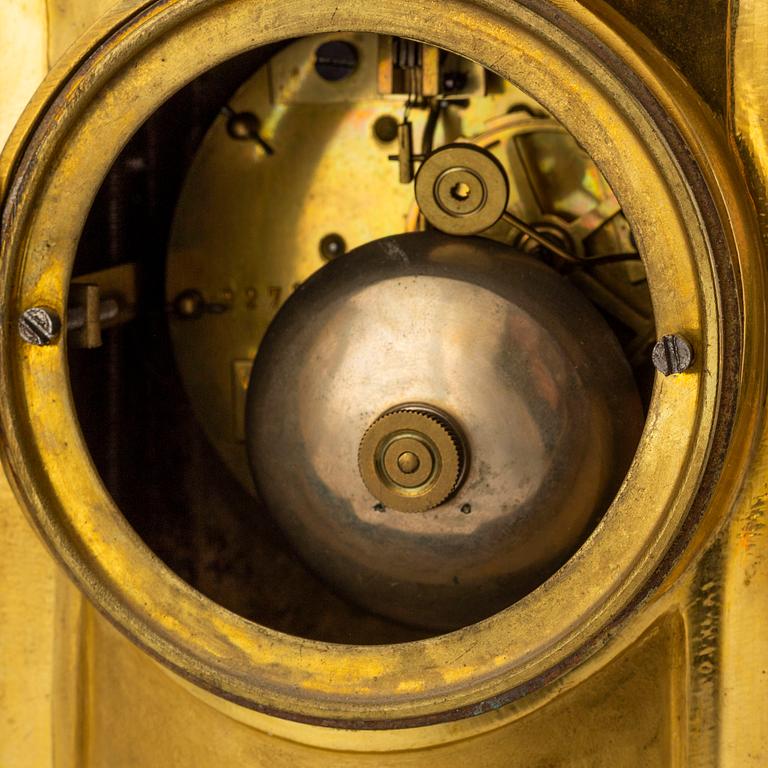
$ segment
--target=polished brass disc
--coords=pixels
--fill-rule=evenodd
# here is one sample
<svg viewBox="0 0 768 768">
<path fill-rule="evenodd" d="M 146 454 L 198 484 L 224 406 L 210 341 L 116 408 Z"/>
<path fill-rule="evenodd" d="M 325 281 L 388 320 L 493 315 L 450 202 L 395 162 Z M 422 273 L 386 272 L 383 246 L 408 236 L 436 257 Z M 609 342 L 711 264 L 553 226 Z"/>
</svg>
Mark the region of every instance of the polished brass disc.
<svg viewBox="0 0 768 768">
<path fill-rule="evenodd" d="M 416 406 L 405 406 L 391 410 L 379 417 L 364 434 L 358 456 L 360 473 L 367 488 L 385 506 L 401 512 L 422 512 L 441 505 L 456 489 L 465 470 L 465 452 L 458 430 L 448 417 L 432 409 L 427 410 Z"/>
<path fill-rule="evenodd" d="M 452 144 L 440 148 L 429 156 L 420 169 L 415 182 L 416 199 L 426 219 L 436 228 L 448 234 L 468 236 L 481 233 L 498 222 L 507 207 L 509 192 L 509 183 L 503 167 L 491 153 L 475 145 L 469 144 Z"/>
</svg>

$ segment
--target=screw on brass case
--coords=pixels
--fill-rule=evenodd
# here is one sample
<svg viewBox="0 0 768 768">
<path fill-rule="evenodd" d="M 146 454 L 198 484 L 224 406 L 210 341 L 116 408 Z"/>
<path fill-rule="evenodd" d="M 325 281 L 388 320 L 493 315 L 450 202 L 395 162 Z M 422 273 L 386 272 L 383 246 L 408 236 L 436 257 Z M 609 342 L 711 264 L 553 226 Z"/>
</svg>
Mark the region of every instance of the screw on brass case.
<svg viewBox="0 0 768 768">
<path fill-rule="evenodd" d="M 359 54 L 357 48 L 351 43 L 344 40 L 331 40 L 319 46 L 315 53 L 315 70 L 322 79 L 331 82 L 337 82 L 350 76 L 357 70 L 359 63 Z"/>
<path fill-rule="evenodd" d="M 390 115 L 381 115 L 375 122 L 373 126 L 373 131 L 376 138 L 383 143 L 389 143 L 398 138 L 398 133 L 399 125 L 397 119 Z"/>
<path fill-rule="evenodd" d="M 692 346 L 685 338 L 678 334 L 663 336 L 655 345 L 652 352 L 652 361 L 656 369 L 665 376 L 682 373 L 690 368 L 693 362 L 694 354 Z"/>
<path fill-rule="evenodd" d="M 319 249 L 322 256 L 327 262 L 346 253 L 347 247 L 344 239 L 340 234 L 332 233 L 323 237 L 319 245 Z"/>
<path fill-rule="evenodd" d="M 57 314 L 51 310 L 43 307 L 33 307 L 24 311 L 18 322 L 19 334 L 26 343 L 38 346 L 48 346 L 55 342 L 61 330 L 61 322 Z"/>
</svg>

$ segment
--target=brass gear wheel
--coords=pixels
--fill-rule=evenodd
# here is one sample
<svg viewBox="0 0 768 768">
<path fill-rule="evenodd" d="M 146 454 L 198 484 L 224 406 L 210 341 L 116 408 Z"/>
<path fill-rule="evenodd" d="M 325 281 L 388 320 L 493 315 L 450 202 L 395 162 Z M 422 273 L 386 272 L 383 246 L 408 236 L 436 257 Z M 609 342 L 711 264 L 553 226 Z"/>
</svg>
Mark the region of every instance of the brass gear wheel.
<svg viewBox="0 0 768 768">
<path fill-rule="evenodd" d="M 466 444 L 457 425 L 449 416 L 428 405 L 402 405 L 387 411 L 375 420 L 362 437 L 358 455 L 358 464 L 363 481 L 370 492 L 384 507 L 403 512 L 424 512 L 442 504 L 459 488 L 466 471 Z"/>
</svg>

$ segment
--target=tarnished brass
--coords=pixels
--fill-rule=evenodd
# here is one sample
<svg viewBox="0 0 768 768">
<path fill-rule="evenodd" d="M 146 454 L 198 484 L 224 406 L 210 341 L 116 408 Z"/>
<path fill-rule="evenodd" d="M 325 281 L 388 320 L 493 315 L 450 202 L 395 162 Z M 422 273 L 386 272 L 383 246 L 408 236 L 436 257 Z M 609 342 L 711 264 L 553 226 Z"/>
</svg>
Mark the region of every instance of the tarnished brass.
<svg viewBox="0 0 768 768">
<path fill-rule="evenodd" d="M 19 122 L 0 160 L 2 218 L 0 364 L 3 451 L 7 477 L 0 486 L 2 657 L 0 763 L 11 766 L 113 767 L 254 765 L 416 767 L 465 765 L 714 766 L 764 768 L 768 741 L 763 679 L 768 655 L 768 559 L 765 317 L 766 43 L 765 0 L 718 2 L 446 2 L 257 0 L 135 0 L 110 11 L 57 65 Z M 68 288 L 76 243 L 97 190 L 124 143 L 161 103 L 206 69 L 244 50 L 314 34 L 372 33 L 412 38 L 460 53 L 523 87 L 556 118 L 594 160 L 620 202 L 647 273 L 657 329 L 638 303 L 589 287 L 649 339 L 680 333 L 694 345 L 695 362 L 684 375 L 656 378 L 641 444 L 625 482 L 593 535 L 565 566 L 524 600 L 491 618 L 446 636 L 373 648 L 318 643 L 255 626 L 206 599 L 165 568 L 130 529 L 96 474 L 71 404 L 64 344 L 25 348 L 16 326 L 25 308 L 46 305 L 67 321 Z M 244 321 L 240 305 L 173 332 L 180 364 L 198 413 L 208 406 L 223 430 L 212 438 L 248 483 L 242 446 L 232 440 L 233 362 L 246 372 L 269 320 L 294 286 L 321 266 L 318 241 L 339 226 L 307 227 L 310 218 L 329 224 L 325 208 L 296 197 L 295 240 L 279 235 L 283 253 L 312 255 L 312 263 L 263 255 L 265 304 L 256 323 Z M 2 136 L 47 65 L 86 29 L 104 3 L 0 2 Z M 169 299 L 198 286 L 212 305 L 229 289 L 245 305 L 251 280 L 231 284 L 199 266 L 210 241 L 190 223 L 204 208 L 180 206 L 173 253 L 187 255 L 169 269 Z M 247 241 L 264 223 L 259 205 L 236 209 L 226 192 L 232 178 L 198 158 L 206 180 L 222 178 L 221 186 L 201 185 L 201 199 L 231 207 Z M 365 233 L 356 208 L 342 234 L 352 248 L 395 231 L 392 225 Z M 520 234 L 501 221 L 499 239 L 527 246 Z M 56 557 L 45 555 L 22 516 L 22 508 Z M 211 337 L 210 347 L 193 352 L 193 335 Z M 394 218 L 409 214 L 405 185 Z M 255 144 L 228 140 L 242 152 L 259 153 Z M 316 163 L 305 157 L 296 162 L 308 178 Z M 233 231 L 224 219 L 214 233 Z"/>
</svg>

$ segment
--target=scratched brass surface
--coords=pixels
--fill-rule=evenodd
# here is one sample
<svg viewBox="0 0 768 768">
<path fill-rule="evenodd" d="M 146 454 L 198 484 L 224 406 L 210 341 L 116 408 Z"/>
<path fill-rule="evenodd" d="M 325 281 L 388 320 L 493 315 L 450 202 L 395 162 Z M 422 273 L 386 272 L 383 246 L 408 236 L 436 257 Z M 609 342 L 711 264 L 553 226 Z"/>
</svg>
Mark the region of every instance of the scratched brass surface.
<svg viewBox="0 0 768 768">
<path fill-rule="evenodd" d="M 768 437 L 762 417 L 765 374 L 762 266 L 760 250 L 751 241 L 750 214 L 741 215 L 738 193 L 732 197 L 731 237 L 746 244 L 738 264 L 744 335 L 741 416 L 731 437 L 731 454 L 706 512 L 685 550 L 659 586 L 616 625 L 606 643 L 551 682 L 499 710 L 452 723 L 363 733 L 291 723 L 237 706 L 171 676 L 110 626 L 63 580 L 54 594 L 55 572 L 21 523 L 19 509 L 6 494 L 2 497 L 3 541 L 9 573 L 26 575 L 22 582 L 2 580 L 0 603 L 5 621 L 1 638 L 6 654 L 0 686 L 4 710 L 2 758 L 11 766 L 190 765 L 452 765 L 622 765 L 765 766 L 768 741 L 763 679 L 768 659 L 768 618 L 763 608 L 768 587 L 768 532 L 764 521 L 768 484 Z M 766 3 L 756 0 L 731 6 L 727 125 L 742 168 L 724 144 L 709 141 L 707 122 L 685 95 L 661 100 L 703 144 L 694 145 L 711 178 L 728 188 L 730 176 L 743 172 L 751 182 L 764 225 L 766 213 L 762 182 L 768 172 L 764 135 L 768 65 L 765 46 Z M 648 79 L 647 52 L 639 57 L 595 17 L 567 2 L 567 13 L 582 19 Z M 453 7 L 457 30 L 433 29 L 434 36 L 447 38 L 471 31 L 491 34 L 485 18 L 469 6 Z M 345 5 L 336 10 L 315 2 L 311 17 L 350 28 L 352 11 Z M 180 606 L 169 604 L 164 629 L 172 640 L 189 633 L 185 622 L 173 622 Z M 40 285 L 53 296 L 61 291 L 61 273 Z M 64 392 L 67 384 L 50 363 L 54 392 Z M 6 153 L 0 165 L 5 190 L 13 155 Z M 26 612 L 17 597 L 26 588 L 35 596 Z M 330 647 L 318 662 L 331 666 L 339 658 Z M 121 577 L 129 580 L 137 561 L 124 560 Z M 338 668 L 326 679 L 335 685 L 349 670 Z M 53 480 L 73 476 L 48 463 Z M 612 18 L 628 42 L 634 34 Z M 104 601 L 104 591 L 90 589 L 92 598 Z M 21 685 L 38 695 L 18 697 Z M 70 492 L 90 490 L 77 481 Z M 105 543 L 102 553 L 119 556 Z M 30 126 L 34 110 L 21 123 Z M 693 290 L 690 282 L 674 290 Z M 41 629 L 27 633 L 42 618 Z M 676 92 L 673 76 L 665 82 Z M 596 98 L 597 111 L 608 108 Z M 614 162 L 600 165 L 615 172 Z M 83 478 L 91 471 L 80 463 Z"/>
<path fill-rule="evenodd" d="M 30 528 L 3 473 L 0 479 L 0 539 L 4 553 L 0 563 L 0 728 L 0 766 L 50 766 L 52 753 L 52 701 L 51 676 L 54 659 L 55 630 L 53 621 L 57 570 L 49 555 Z M 0 103 L 0 145 L 4 144 L 16 120 L 47 71 L 47 31 L 45 2 L 0 3 Z M 38 610 L 30 611 L 30 605 L 38 604 Z"/>
</svg>

